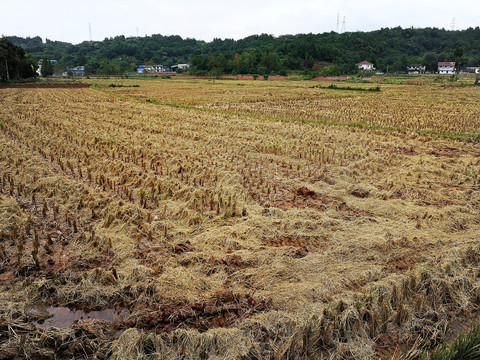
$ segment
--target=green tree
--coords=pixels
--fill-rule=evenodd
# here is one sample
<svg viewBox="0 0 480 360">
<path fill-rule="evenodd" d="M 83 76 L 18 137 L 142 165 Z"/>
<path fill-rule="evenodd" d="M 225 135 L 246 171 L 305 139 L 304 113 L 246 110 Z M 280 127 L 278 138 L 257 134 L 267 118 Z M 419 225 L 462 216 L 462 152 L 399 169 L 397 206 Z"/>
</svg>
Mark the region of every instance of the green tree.
<svg viewBox="0 0 480 360">
<path fill-rule="evenodd" d="M 255 72 L 255 58 L 253 54 L 249 52 L 245 51 L 241 53 L 243 54 L 237 54 L 235 55 L 234 64 L 234 70 L 239 74 L 246 74 Z"/>
<path fill-rule="evenodd" d="M 464 54 L 464 50 L 462 47 L 458 46 L 457 46 L 454 51 L 453 54 L 454 57 L 456 62 L 456 73 L 458 74 L 460 66 L 460 60 Z"/>
<path fill-rule="evenodd" d="M 53 75 L 53 66 L 51 62 L 44 57 L 42 60 L 41 69 L 40 68 L 41 76 L 44 77 L 45 77 Z"/>
<path fill-rule="evenodd" d="M 378 69 L 385 70 L 388 64 L 390 71 L 405 72 L 405 61 L 416 63 L 423 62 L 429 71 L 437 70 L 437 61 L 453 61 L 455 47 L 464 49 L 464 53 L 456 58 L 463 66 L 478 66 L 480 62 L 480 27 L 457 31 L 450 31 L 434 28 L 417 29 L 396 27 L 367 32 L 360 32 L 284 35 L 276 37 L 266 34 L 254 35 L 238 40 L 217 38 L 210 42 L 175 36 L 156 35 L 141 37 L 131 37 L 119 36 L 96 42 L 87 41 L 76 45 L 47 39 L 44 43 L 40 37 L 33 38 L 9 37 L 12 42 L 37 58 L 57 59 L 56 68 L 61 63 L 64 67 L 79 65 L 88 65 L 89 72 L 114 72 L 132 70 L 132 62 L 136 65 L 144 64 L 151 59 L 152 63 L 170 65 L 181 63 L 191 63 L 190 73 L 203 74 L 220 70 L 224 73 L 244 73 L 299 72 L 303 70 L 309 72 L 320 71 L 322 66 L 336 65 L 337 69 L 328 67 L 327 72 L 356 73 L 355 63 L 366 59 L 375 63 Z M 28 70 L 28 65 L 16 67 L 10 64 L 8 68 L 10 77 L 17 76 L 21 68 Z M 0 64 L 0 76 L 6 77 L 6 67 L 4 59 Z M 99 64 L 102 59 L 116 65 Z"/>
<path fill-rule="evenodd" d="M 426 66 L 426 70 L 432 72 L 437 70 L 438 64 L 438 55 L 432 52 L 428 52 L 424 54 L 422 64 Z"/>
<path fill-rule="evenodd" d="M 406 71 L 406 69 L 408 62 L 407 56 L 404 54 L 394 62 L 391 69 L 393 72 L 400 73 Z"/>
<path fill-rule="evenodd" d="M 115 61 L 110 61 L 106 59 L 101 59 L 99 62 L 99 68 L 97 71 L 98 74 L 105 75 L 119 75 L 123 74 L 123 70 L 119 63 Z"/>
<path fill-rule="evenodd" d="M 263 53 L 260 60 L 260 64 L 266 68 L 266 73 L 270 74 L 278 70 L 279 68 L 279 61 L 278 54 L 275 52 L 269 51 Z"/>
<path fill-rule="evenodd" d="M 30 55 L 26 55 L 22 47 L 16 46 L 8 39 L 5 37 L 0 40 L 0 81 L 4 81 L 13 80 L 21 78 L 28 78 L 35 77 L 37 65 Z"/>
</svg>

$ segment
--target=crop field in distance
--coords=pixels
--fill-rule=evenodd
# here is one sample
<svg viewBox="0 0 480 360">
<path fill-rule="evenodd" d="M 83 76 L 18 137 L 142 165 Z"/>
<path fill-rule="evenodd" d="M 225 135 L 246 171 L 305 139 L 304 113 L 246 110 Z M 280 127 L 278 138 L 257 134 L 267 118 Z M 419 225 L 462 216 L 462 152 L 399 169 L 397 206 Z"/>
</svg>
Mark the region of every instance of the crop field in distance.
<svg viewBox="0 0 480 360">
<path fill-rule="evenodd" d="M 472 86 L 450 86 L 425 82 L 406 84 L 380 84 L 381 91 L 360 91 L 312 81 L 225 81 L 173 79 L 86 79 L 92 88 L 0 88 L 0 358 L 59 359 L 415 359 L 427 356 L 450 336 L 453 324 L 472 320 L 480 303 L 480 138 L 480 90 Z M 378 85 L 361 83 L 347 86 L 367 89 Z"/>
</svg>

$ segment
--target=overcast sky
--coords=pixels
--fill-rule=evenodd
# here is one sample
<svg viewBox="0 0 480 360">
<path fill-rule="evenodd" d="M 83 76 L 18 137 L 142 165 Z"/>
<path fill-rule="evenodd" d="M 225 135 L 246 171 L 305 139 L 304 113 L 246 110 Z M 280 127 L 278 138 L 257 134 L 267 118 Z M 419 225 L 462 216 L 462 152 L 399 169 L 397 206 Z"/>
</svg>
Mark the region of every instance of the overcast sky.
<svg viewBox="0 0 480 360">
<path fill-rule="evenodd" d="M 480 0 L 437 1 L 425 0 L 388 0 L 384 1 L 366 0 L 207 0 L 200 1 L 188 0 L 179 1 L 151 0 L 84 0 L 80 1 L 64 0 L 23 1 L 1 0 L 0 35 L 33 36 L 69 42 L 76 44 L 90 39 L 89 23 L 90 23 L 92 40 L 98 41 L 119 35 L 132 36 L 142 36 L 155 34 L 175 35 L 209 41 L 215 38 L 230 38 L 239 39 L 250 35 L 264 33 L 278 35 L 305 33 L 321 33 L 337 30 L 337 19 L 339 18 L 338 31 L 369 31 L 387 27 L 433 27 L 459 30 L 480 25 Z"/>
</svg>

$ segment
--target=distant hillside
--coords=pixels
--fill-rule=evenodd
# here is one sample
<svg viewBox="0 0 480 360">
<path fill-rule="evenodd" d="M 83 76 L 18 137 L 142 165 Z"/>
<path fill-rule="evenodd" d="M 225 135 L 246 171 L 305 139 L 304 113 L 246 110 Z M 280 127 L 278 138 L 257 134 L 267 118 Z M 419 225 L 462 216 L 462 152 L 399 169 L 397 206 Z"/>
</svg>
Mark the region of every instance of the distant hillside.
<svg viewBox="0 0 480 360">
<path fill-rule="evenodd" d="M 138 65 L 146 63 L 169 65 L 180 63 L 192 63 L 191 71 L 198 74 L 215 73 L 255 73 L 259 74 L 284 73 L 298 71 L 328 75 L 356 72 L 355 64 L 364 60 L 372 62 L 378 70 L 394 72 L 404 70 L 407 63 L 422 63 L 431 71 L 436 70 L 438 61 L 459 61 L 461 66 L 480 66 L 480 28 L 455 31 L 433 28 L 418 29 L 397 27 L 368 32 L 360 32 L 286 35 L 277 37 L 265 34 L 250 36 L 240 40 L 226 39 L 218 39 L 208 42 L 177 36 L 169 36 L 155 35 L 143 37 L 129 37 L 119 36 L 95 42 L 86 41 L 77 45 L 47 39 L 44 43 L 40 37 L 28 38 L 8 36 L 12 42 L 21 46 L 37 60 L 44 58 L 58 61 L 56 67 L 62 67 L 84 65 L 87 73 L 114 74 L 134 70 Z M 456 60 L 453 55 L 456 46 L 465 49 L 462 58 Z"/>
</svg>

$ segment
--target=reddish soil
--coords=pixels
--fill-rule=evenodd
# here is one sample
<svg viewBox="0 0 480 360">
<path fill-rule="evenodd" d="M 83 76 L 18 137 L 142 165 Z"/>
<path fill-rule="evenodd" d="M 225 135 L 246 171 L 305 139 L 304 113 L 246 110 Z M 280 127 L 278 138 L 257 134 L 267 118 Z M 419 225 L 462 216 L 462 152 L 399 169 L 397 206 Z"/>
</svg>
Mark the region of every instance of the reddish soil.
<svg viewBox="0 0 480 360">
<path fill-rule="evenodd" d="M 91 86 L 90 84 L 53 84 L 31 83 L 27 83 L 25 84 L 0 84 L 0 89 L 5 88 L 87 88 Z"/>
<path fill-rule="evenodd" d="M 278 207 L 282 209 L 287 209 L 295 207 L 300 208 L 313 208 L 319 211 L 323 211 L 327 209 L 327 205 L 334 205 L 342 210 L 346 208 L 346 204 L 341 198 L 318 193 L 315 192 L 305 187 L 301 187 L 296 191 L 296 195 L 294 199 L 280 198 L 274 201 L 271 205 Z"/>
<path fill-rule="evenodd" d="M 284 76 L 278 75 L 270 75 L 272 76 L 268 76 L 268 80 L 286 80 L 288 79 Z"/>
<path fill-rule="evenodd" d="M 416 255 L 409 256 L 405 255 L 402 255 L 391 260 L 386 263 L 385 268 L 388 272 L 403 272 L 412 268 L 419 262 L 423 260 L 424 260 L 424 258 L 420 256 Z"/>
<path fill-rule="evenodd" d="M 342 198 L 325 194 L 317 193 L 305 187 L 301 187 L 296 192 L 294 199 L 283 197 L 284 198 L 279 198 L 274 201 L 265 203 L 268 206 L 274 206 L 283 209 L 299 208 L 303 209 L 310 208 L 321 212 L 325 211 L 329 208 L 332 208 L 339 212 L 342 219 L 349 220 L 353 218 L 364 216 L 374 216 L 371 212 L 355 209 L 348 206 Z M 356 195 L 362 195 L 361 193 Z"/>
<path fill-rule="evenodd" d="M 254 75 L 238 75 L 237 78 L 239 80 L 255 80 L 253 76 Z"/>
</svg>

